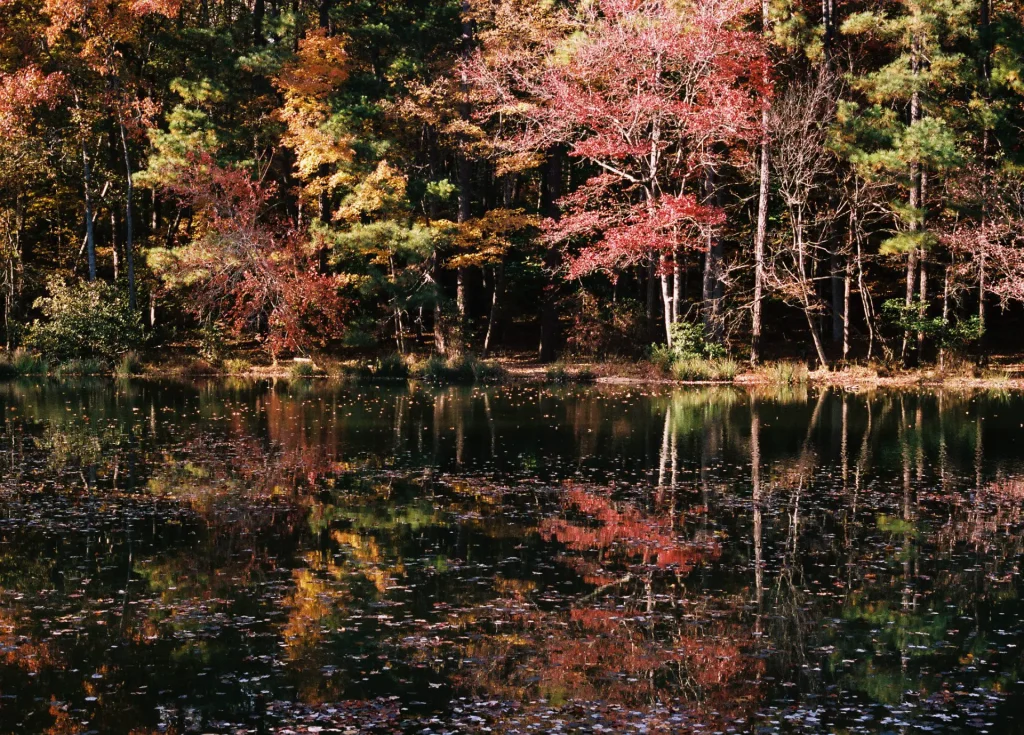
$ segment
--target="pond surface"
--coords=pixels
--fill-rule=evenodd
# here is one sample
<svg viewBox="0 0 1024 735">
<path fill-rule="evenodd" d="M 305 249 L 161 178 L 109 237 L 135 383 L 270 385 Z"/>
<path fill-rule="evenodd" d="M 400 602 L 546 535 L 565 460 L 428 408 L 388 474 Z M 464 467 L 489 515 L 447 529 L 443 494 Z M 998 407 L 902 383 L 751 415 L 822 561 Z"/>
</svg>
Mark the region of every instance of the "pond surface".
<svg viewBox="0 0 1024 735">
<path fill-rule="evenodd" d="M 36 382 L 0 383 L 0 731 L 14 733 L 654 733 L 659 732 L 1024 733 L 1024 603 L 1020 598 L 1024 526 L 1024 397 L 1011 394 L 702 390 L 643 388 L 447 388 L 285 383 Z"/>
</svg>

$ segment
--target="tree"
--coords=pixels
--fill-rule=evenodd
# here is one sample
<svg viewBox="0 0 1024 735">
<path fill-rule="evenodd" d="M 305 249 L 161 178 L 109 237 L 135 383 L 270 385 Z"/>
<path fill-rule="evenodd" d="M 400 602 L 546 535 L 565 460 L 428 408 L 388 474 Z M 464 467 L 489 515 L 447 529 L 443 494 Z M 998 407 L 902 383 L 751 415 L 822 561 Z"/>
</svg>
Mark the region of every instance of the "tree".
<svg viewBox="0 0 1024 735">
<path fill-rule="evenodd" d="M 547 241 L 576 249 L 567 262 L 567 276 L 573 279 L 599 270 L 614 276 L 624 268 L 658 262 L 661 273 L 666 335 L 680 314 L 669 284 L 682 250 L 708 248 L 713 228 L 724 220 L 721 208 L 703 198 L 697 180 L 706 180 L 724 161 L 723 147 L 755 139 L 767 63 L 761 38 L 741 28 L 750 3 L 697 1 L 678 4 L 659 0 L 607 0 L 584 6 L 567 24 L 575 33 L 550 42 L 540 70 L 532 78 L 519 76 L 525 95 L 513 88 L 496 89 L 492 113 L 512 113 L 522 120 L 523 132 L 514 139 L 517 151 L 538 152 L 565 144 L 570 156 L 587 162 L 600 172 L 559 202 L 565 215 L 546 222 Z M 709 256 L 708 269 L 718 267 Z"/>
<path fill-rule="evenodd" d="M 6 348 L 11 349 L 15 340 L 15 327 L 12 322 L 22 281 L 24 239 L 30 179 L 44 176 L 46 160 L 38 113 L 57 106 L 66 87 L 66 78 L 59 72 L 45 73 L 37 65 L 31 64 L 13 72 L 0 74 L 0 189 L 4 194 L 0 214 L 0 288 L 3 294 L 4 327 Z"/>
<path fill-rule="evenodd" d="M 253 179 L 242 169 L 220 167 L 208 154 L 197 156 L 166 185 L 167 192 L 179 198 L 201 220 L 196 235 L 180 249 L 155 253 L 153 264 L 171 287 L 182 287 L 190 292 L 189 309 L 200 319 L 223 318 L 236 336 L 252 335 L 261 339 L 274 359 L 283 351 L 305 351 L 315 346 L 324 346 L 341 335 L 345 306 L 338 293 L 337 279 L 317 273 L 314 251 L 309 240 L 290 222 L 268 218 L 267 211 L 276 192 L 274 185 Z"/>
<path fill-rule="evenodd" d="M 870 106 L 862 111 L 847 105 L 840 118 L 860 128 L 863 144 L 850 152 L 850 162 L 867 178 L 886 177 L 890 183 L 907 190 L 906 204 L 892 206 L 894 235 L 882 245 L 882 254 L 907 256 L 905 304 L 917 301 L 927 308 L 927 252 L 937 240 L 928 228 L 929 174 L 938 173 L 961 161 L 955 134 L 948 118 L 950 109 L 934 104 L 934 98 L 948 93 L 966 81 L 968 68 L 964 55 L 952 46 L 969 30 L 970 0 L 947 2 L 913 0 L 896 4 L 891 14 L 886 7 L 851 14 L 840 27 L 843 34 L 865 36 L 888 44 L 887 62 L 854 78 L 852 88 L 863 95 Z M 900 356 L 906 357 L 909 337 L 905 335 Z M 919 352 L 925 335 L 918 333 Z"/>
<path fill-rule="evenodd" d="M 828 364 L 816 316 L 826 308 L 818 297 L 817 280 L 810 269 L 827 238 L 829 224 L 841 214 L 833 201 L 814 196 L 833 177 L 836 159 L 828 147 L 829 127 L 834 114 L 835 81 L 823 74 L 815 80 L 793 82 L 778 98 L 769 115 L 769 130 L 772 150 L 771 165 L 789 218 L 791 241 L 772 260 L 768 276 L 775 290 L 786 300 L 796 303 L 803 310 L 820 366 L 827 368 Z"/>
</svg>

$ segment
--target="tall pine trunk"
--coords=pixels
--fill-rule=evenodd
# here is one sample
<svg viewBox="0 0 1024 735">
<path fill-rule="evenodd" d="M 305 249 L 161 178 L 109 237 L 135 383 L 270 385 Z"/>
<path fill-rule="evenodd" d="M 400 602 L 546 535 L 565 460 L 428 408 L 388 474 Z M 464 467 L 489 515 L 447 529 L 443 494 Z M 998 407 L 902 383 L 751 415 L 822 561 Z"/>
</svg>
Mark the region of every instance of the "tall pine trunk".
<svg viewBox="0 0 1024 735">
<path fill-rule="evenodd" d="M 922 223 L 917 211 L 922 207 L 921 194 L 921 180 L 922 170 L 920 162 L 916 160 L 911 165 L 911 177 L 909 199 L 912 220 L 910 224 L 910 230 L 915 233 L 920 231 Z M 914 301 L 919 253 L 917 247 L 912 247 L 908 255 L 906 275 L 906 290 L 905 303 L 909 311 Z M 912 126 L 921 120 L 921 98 L 915 82 L 915 88 L 912 93 L 910 107 L 910 125 Z M 911 73 L 915 79 L 919 76 L 921 63 L 918 38 L 915 37 L 912 43 Z M 905 362 L 910 336 L 909 331 L 903 335 L 901 357 Z"/>
<path fill-rule="evenodd" d="M 125 226 L 125 239 L 124 248 L 127 271 L 129 299 L 129 308 L 134 314 L 137 304 L 134 259 L 133 201 L 134 191 L 133 176 L 127 139 L 123 120 L 119 119 L 119 127 L 126 171 Z"/>
<path fill-rule="evenodd" d="M 97 275 L 96 254 L 93 211 L 91 195 L 91 167 L 85 142 L 83 138 L 82 148 L 85 219 L 86 239 L 86 247 L 88 266 L 88 279 L 91 283 L 96 281 Z"/>
</svg>

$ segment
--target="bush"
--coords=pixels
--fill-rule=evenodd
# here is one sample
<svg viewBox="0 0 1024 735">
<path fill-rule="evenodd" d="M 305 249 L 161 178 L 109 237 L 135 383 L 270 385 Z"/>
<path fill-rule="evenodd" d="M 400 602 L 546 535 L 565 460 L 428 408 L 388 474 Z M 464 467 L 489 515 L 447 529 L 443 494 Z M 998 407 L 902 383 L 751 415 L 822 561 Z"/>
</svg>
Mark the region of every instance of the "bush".
<svg viewBox="0 0 1024 735">
<path fill-rule="evenodd" d="M 723 346 L 711 340 L 702 324 L 689 322 L 677 322 L 671 326 L 672 346 L 662 345 L 654 345 L 649 349 L 648 358 L 654 368 L 663 374 L 669 374 L 677 380 L 694 381 L 732 381 L 739 372 L 739 365 L 726 357 L 726 352 Z"/>
<path fill-rule="evenodd" d="M 726 357 L 726 351 L 722 345 L 712 340 L 707 333 L 703 324 L 688 322 L 677 322 L 671 326 L 670 332 L 672 336 L 672 351 L 679 357 L 700 357 L 708 359 L 720 359 Z"/>
<path fill-rule="evenodd" d="M 204 359 L 200 358 L 193 358 L 174 368 L 174 372 L 184 377 L 206 377 L 218 374 L 218 372 L 212 364 Z"/>
<path fill-rule="evenodd" d="M 245 374 L 251 371 L 252 365 L 248 360 L 235 358 L 237 359 L 228 359 L 223 362 L 223 369 L 226 374 L 233 375 Z"/>
<path fill-rule="evenodd" d="M 422 379 L 433 382 L 472 384 L 476 382 L 493 382 L 500 379 L 503 375 L 503 370 L 498 366 L 489 364 L 480 360 L 472 355 L 466 354 L 456 358 L 448 360 L 436 355 L 430 357 L 420 368 L 419 374 Z"/>
<path fill-rule="evenodd" d="M 199 353 L 203 359 L 211 363 L 216 363 L 221 361 L 227 348 L 224 330 L 223 326 L 218 322 L 213 320 L 207 320 L 202 323 L 197 331 Z"/>
<path fill-rule="evenodd" d="M 44 375 L 48 373 L 48 363 L 38 356 L 23 350 L 18 350 L 0 358 L 0 378 L 6 378 L 35 375 Z"/>
<path fill-rule="evenodd" d="M 699 381 L 713 382 L 733 381 L 738 374 L 740 369 L 739 364 L 732 360 L 726 359 L 715 359 L 711 360 L 699 357 L 681 357 L 672 364 L 671 371 L 672 375 L 676 380 L 687 381 Z"/>
<path fill-rule="evenodd" d="M 882 314 L 884 321 L 905 332 L 917 332 L 923 334 L 926 338 L 934 340 L 939 347 L 952 350 L 960 350 L 977 341 L 983 336 L 984 330 L 980 318 L 974 316 L 954 323 L 943 317 L 927 317 L 928 303 L 913 300 L 909 305 L 902 299 L 889 299 L 882 304 Z"/>
<path fill-rule="evenodd" d="M 372 377 L 376 379 L 408 379 L 410 372 L 409 367 L 404 357 L 398 353 L 394 353 L 385 357 L 376 360 L 371 369 Z"/>
<path fill-rule="evenodd" d="M 673 364 L 678 358 L 674 350 L 666 345 L 659 344 L 651 347 L 649 351 L 648 358 L 653 367 L 660 372 L 664 374 L 671 373 Z"/>
<path fill-rule="evenodd" d="M 34 306 L 42 311 L 44 319 L 35 321 L 30 328 L 26 340 L 27 345 L 36 349 L 45 357 L 61 363 L 77 360 L 100 360 L 111 363 L 134 347 L 142 345 L 145 339 L 141 314 L 130 310 L 127 297 L 117 289 L 103 282 L 85 283 L 69 283 L 60 277 L 48 281 L 48 296 L 37 300 Z"/>
<path fill-rule="evenodd" d="M 312 362 L 304 362 L 295 362 L 290 369 L 289 374 L 292 379 L 306 379 L 315 377 L 316 373 L 316 369 Z"/>
<path fill-rule="evenodd" d="M 133 351 L 128 351 L 117 364 L 115 368 L 115 374 L 119 377 L 128 377 L 141 374 L 143 371 L 143 365 L 141 359 L 137 353 Z"/>
</svg>

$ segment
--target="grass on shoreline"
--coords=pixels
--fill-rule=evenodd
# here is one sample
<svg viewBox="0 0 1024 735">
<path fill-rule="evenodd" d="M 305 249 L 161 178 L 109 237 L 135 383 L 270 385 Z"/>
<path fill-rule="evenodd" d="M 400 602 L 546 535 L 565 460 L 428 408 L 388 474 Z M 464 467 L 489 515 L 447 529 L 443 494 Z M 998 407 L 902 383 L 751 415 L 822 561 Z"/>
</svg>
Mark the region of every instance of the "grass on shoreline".
<svg viewBox="0 0 1024 735">
<path fill-rule="evenodd" d="M 543 366 L 527 356 L 506 356 L 496 359 L 482 359 L 470 354 L 448 359 L 437 356 L 403 356 L 395 353 L 359 360 L 305 359 L 262 366 L 240 355 L 215 363 L 181 351 L 148 358 L 133 352 L 125 354 L 113 365 L 97 360 L 77 360 L 54 366 L 37 355 L 22 350 L 0 354 L 0 379 L 50 376 L 56 378 L 95 376 L 195 379 L 221 377 L 303 380 L 325 378 L 365 382 L 382 382 L 416 380 L 437 384 L 524 383 L 543 384 L 636 383 L 689 383 L 796 386 L 815 384 L 851 389 L 892 386 L 939 385 L 1001 389 L 1024 388 L 1024 381 L 1009 367 L 982 369 L 969 362 L 948 360 L 943 370 L 933 365 L 915 370 L 892 370 L 879 365 L 849 366 L 827 371 L 810 371 L 805 364 L 791 361 L 772 362 L 753 368 L 730 359 L 689 358 L 672 362 L 642 361 L 560 362 Z"/>
</svg>

